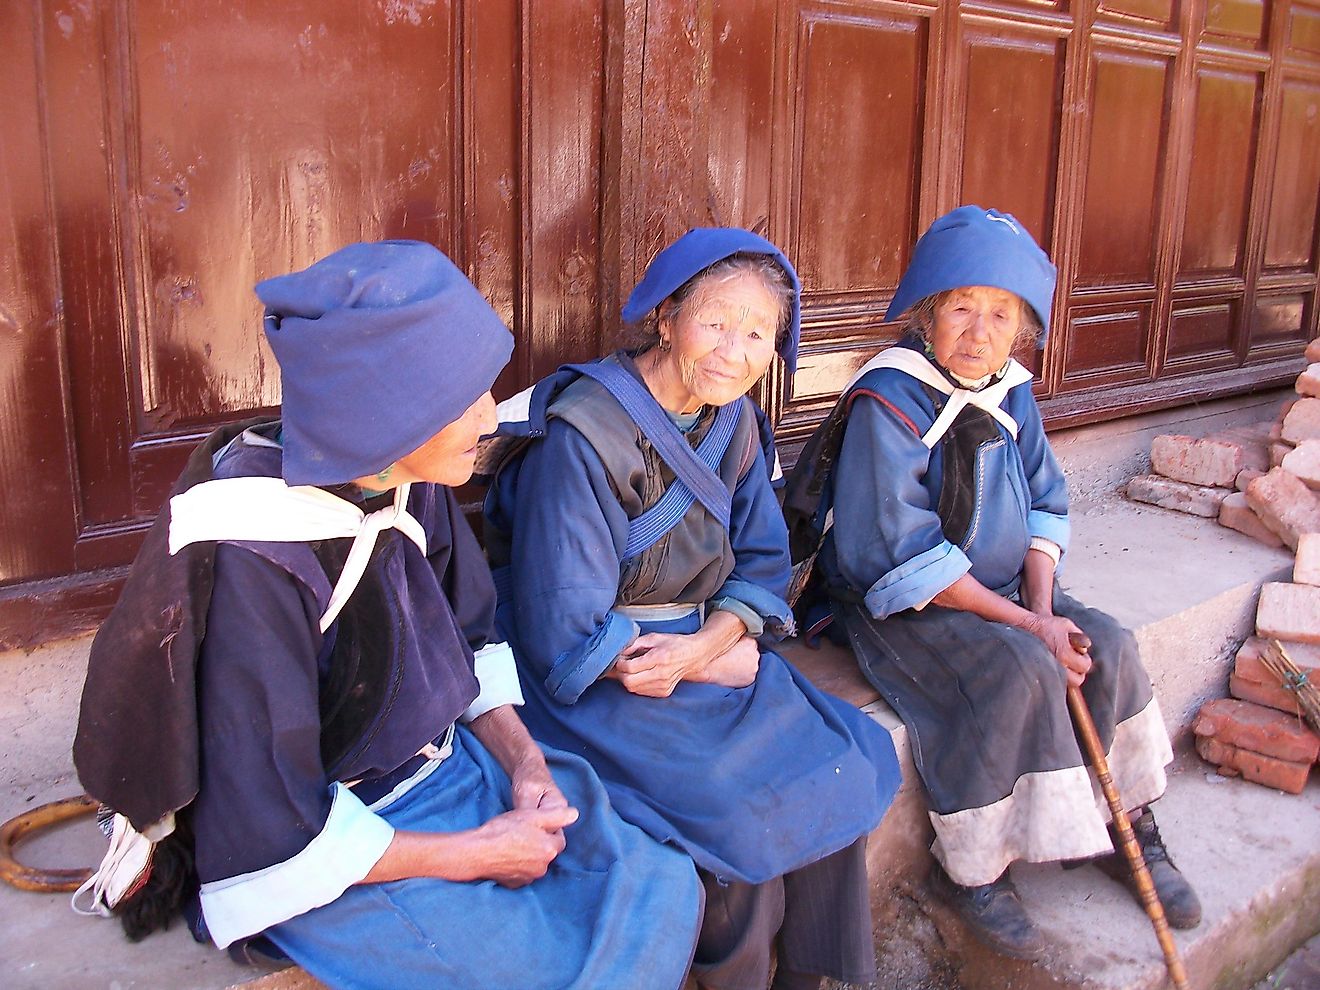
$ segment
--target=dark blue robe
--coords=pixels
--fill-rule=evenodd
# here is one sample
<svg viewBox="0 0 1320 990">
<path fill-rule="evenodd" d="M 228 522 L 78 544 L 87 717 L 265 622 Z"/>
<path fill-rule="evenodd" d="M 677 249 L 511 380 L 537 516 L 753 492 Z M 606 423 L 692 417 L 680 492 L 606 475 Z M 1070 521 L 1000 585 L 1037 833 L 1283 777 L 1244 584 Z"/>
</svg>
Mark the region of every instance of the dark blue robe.
<svg viewBox="0 0 1320 990">
<path fill-rule="evenodd" d="M 204 913 L 220 943 L 262 931 L 321 981 L 343 987 L 590 988 L 609 985 L 672 988 L 680 985 L 695 941 L 700 893 L 690 862 L 615 817 L 591 768 L 571 755 L 547 752 L 547 762 L 562 791 L 583 816 L 566 831 L 567 846 L 543 879 L 514 891 L 489 881 L 462 883 L 423 878 L 358 886 L 400 828 L 429 832 L 470 829 L 513 807 L 508 776 L 474 736 L 453 722 L 478 694 L 472 654 L 490 634 L 495 593 L 481 552 L 449 489 L 417 484 L 408 505 L 426 532 L 428 555 L 394 529 L 382 534 L 350 603 L 323 637 L 318 624 L 332 585 L 311 544 L 222 544 L 217 551 L 213 597 L 200 663 L 201 786 L 194 817 Z M 328 766 L 323 691 L 350 644 L 355 662 L 380 672 L 361 683 L 377 695 L 378 717 Z M 279 449 L 241 444 L 218 465 L 218 476 L 279 475 Z M 452 732 L 453 754 L 437 764 L 417 751 Z M 360 690 L 339 703 L 356 704 Z"/>
<path fill-rule="evenodd" d="M 524 719 L 538 739 L 586 758 L 599 772 L 619 813 L 653 836 L 681 847 L 702 867 L 728 879 L 760 884 L 850 845 L 877 826 L 901 779 L 889 734 L 853 706 L 820 692 L 771 649 L 763 648 L 756 682 L 743 689 L 682 681 L 666 700 L 632 695 L 615 680 L 600 677 L 641 631 L 691 632 L 700 626 L 699 614 L 665 624 L 640 623 L 619 608 L 680 602 L 735 612 L 765 644 L 792 628 L 791 611 L 784 600 L 790 572 L 784 523 L 768 475 L 755 415 L 749 402 L 717 473 L 732 494 L 732 521 L 726 530 L 696 502 L 675 530 L 638 557 L 623 562 L 629 520 L 654 503 L 672 477 L 612 397 L 591 379 L 579 378 L 553 403 L 545 434 L 499 473 L 487 501 L 487 546 L 502 586 L 496 626 L 518 653 L 525 702 Z M 713 413 L 687 437 L 695 446 Z"/>
</svg>

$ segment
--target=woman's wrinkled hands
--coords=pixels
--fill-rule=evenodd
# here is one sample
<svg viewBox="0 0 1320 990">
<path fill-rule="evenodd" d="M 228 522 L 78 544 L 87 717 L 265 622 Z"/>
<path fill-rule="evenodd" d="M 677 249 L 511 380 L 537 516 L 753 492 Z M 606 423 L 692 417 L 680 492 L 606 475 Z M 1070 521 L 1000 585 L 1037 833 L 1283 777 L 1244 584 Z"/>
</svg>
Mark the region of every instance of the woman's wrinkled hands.
<svg viewBox="0 0 1320 990">
<path fill-rule="evenodd" d="M 761 654 L 759 646 L 754 638 L 743 636 L 725 652 L 713 658 L 704 669 L 688 679 L 734 688 L 749 687 L 755 680 L 758 673 Z"/>
<path fill-rule="evenodd" d="M 1037 614 L 1027 629 L 1044 643 L 1058 662 L 1064 667 L 1069 686 L 1080 687 L 1092 666 L 1092 660 L 1088 655 L 1076 649 L 1070 641 L 1070 636 L 1080 636 L 1084 641 L 1085 635 L 1079 627 L 1069 619 L 1059 616 Z"/>
<path fill-rule="evenodd" d="M 551 776 L 542 754 L 538 752 L 521 760 L 510 777 L 514 809 L 559 808 L 569 808 L 569 803 Z"/>
<path fill-rule="evenodd" d="M 639 636 L 620 653 L 610 673 L 628 692 L 647 697 L 668 698 L 679 682 L 688 679 L 703 669 L 714 659 L 700 634 L 648 633 Z"/>
<path fill-rule="evenodd" d="M 463 879 L 479 880 L 488 879 L 508 888 L 522 887 L 545 875 L 551 862 L 565 849 L 564 828 L 578 820 L 578 810 L 565 806 L 559 807 L 518 808 L 490 819 L 470 834 L 473 847 L 471 876 Z"/>
</svg>

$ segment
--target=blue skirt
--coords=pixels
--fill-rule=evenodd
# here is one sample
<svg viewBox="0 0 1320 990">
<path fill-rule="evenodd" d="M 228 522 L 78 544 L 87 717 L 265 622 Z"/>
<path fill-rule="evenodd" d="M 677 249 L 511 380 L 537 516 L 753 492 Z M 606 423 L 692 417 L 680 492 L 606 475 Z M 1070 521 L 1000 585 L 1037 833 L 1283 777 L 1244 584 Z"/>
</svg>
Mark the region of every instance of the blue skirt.
<svg viewBox="0 0 1320 990">
<path fill-rule="evenodd" d="M 332 987 L 434 990 L 597 990 L 613 986 L 674 990 L 682 984 L 696 941 L 700 911 L 700 886 L 691 860 L 618 818 L 592 769 L 571 755 L 546 751 L 547 761 L 557 784 L 581 817 L 565 831 L 567 845 L 543 878 L 516 890 L 488 881 L 462 883 L 426 878 L 354 886 L 333 902 L 271 928 L 266 935 L 308 972 Z M 455 732 L 454 753 L 418 786 L 377 811 L 398 830 L 454 831 L 474 828 L 511 808 L 510 786 L 505 772 L 470 733 L 461 727 Z"/>
<path fill-rule="evenodd" d="M 597 681 L 571 706 L 550 699 L 543 684 L 523 671 L 524 721 L 539 741 L 586 758 L 603 780 L 617 813 L 655 838 L 682 848 L 698 865 L 722 878 L 757 885 L 841 850 L 876 828 L 902 780 L 890 733 L 852 705 L 818 690 L 777 653 L 763 650 L 755 683 L 742 689 L 682 681 L 668 699 L 632 695 L 612 678 Z M 696 616 L 642 624 L 645 632 L 691 633 L 701 621 Z"/>
</svg>

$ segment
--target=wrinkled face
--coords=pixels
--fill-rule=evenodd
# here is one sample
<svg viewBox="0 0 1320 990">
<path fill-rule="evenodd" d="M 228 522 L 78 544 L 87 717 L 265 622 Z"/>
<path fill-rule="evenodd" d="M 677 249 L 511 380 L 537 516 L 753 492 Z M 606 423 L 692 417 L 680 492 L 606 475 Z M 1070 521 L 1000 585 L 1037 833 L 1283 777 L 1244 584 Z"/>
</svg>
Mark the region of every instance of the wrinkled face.
<svg viewBox="0 0 1320 990">
<path fill-rule="evenodd" d="M 722 278 L 712 277 L 700 283 L 675 314 L 667 315 L 662 308 L 659 335 L 672 346 L 658 357 L 687 392 L 687 400 L 678 411 L 691 412 L 705 404 L 722 406 L 744 395 L 765 373 L 775 353 L 776 334 L 781 320 L 781 304 L 759 276 L 747 272 Z"/>
<path fill-rule="evenodd" d="M 993 287 L 971 286 L 953 290 L 935 307 L 931 343 L 937 362 L 957 377 L 974 380 L 999 371 L 1008 360 L 1014 340 L 1022 325 L 1022 299 L 1014 293 Z"/>
<path fill-rule="evenodd" d="M 456 486 L 466 483 L 471 477 L 474 467 L 477 443 L 480 438 L 494 431 L 497 424 L 495 402 L 488 390 L 470 406 L 461 417 L 448 425 L 418 448 L 395 463 L 390 482 L 394 484 L 420 481 Z"/>
</svg>

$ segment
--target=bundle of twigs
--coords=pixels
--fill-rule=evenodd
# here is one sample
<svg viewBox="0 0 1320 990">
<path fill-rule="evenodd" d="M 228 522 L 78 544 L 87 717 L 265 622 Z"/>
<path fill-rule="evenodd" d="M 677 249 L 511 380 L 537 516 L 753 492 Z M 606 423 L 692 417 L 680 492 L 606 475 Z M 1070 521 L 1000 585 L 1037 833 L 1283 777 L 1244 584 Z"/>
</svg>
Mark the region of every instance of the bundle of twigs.
<svg viewBox="0 0 1320 990">
<path fill-rule="evenodd" d="M 1306 719 L 1316 731 L 1320 733 L 1320 685 L 1311 682 L 1308 674 L 1300 670 L 1288 654 L 1281 642 L 1275 638 L 1267 641 L 1260 658 L 1262 662 L 1280 681 L 1283 688 L 1295 696 L 1300 709 Z"/>
</svg>

